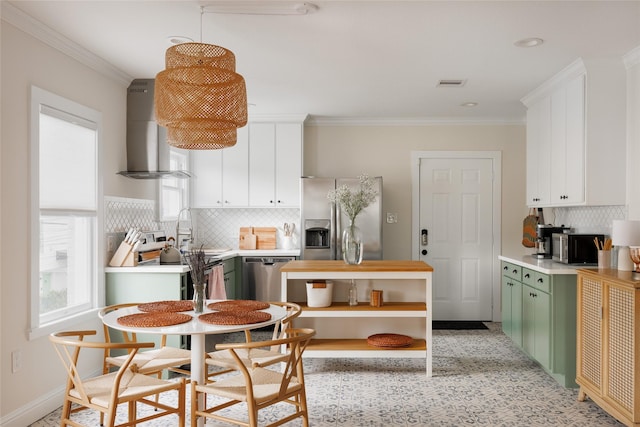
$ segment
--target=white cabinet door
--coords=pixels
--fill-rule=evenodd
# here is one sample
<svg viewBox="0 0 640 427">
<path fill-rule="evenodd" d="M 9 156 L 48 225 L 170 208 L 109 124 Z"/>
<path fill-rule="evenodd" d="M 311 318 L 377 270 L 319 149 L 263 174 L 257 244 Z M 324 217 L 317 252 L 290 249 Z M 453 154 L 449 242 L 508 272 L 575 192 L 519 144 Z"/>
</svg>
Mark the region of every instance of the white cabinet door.
<svg viewBox="0 0 640 427">
<path fill-rule="evenodd" d="M 566 199 L 569 204 L 583 204 L 586 200 L 586 187 L 585 182 L 586 164 L 585 154 L 586 156 L 585 119 L 585 76 L 581 75 L 567 84 L 566 91 L 566 161 L 565 165 L 566 169 L 565 191 L 568 197 Z M 595 174 L 599 171 L 593 171 Z"/>
<path fill-rule="evenodd" d="M 222 194 L 224 202 L 224 207 L 244 207 L 248 206 L 249 170 L 248 158 L 249 148 L 248 133 L 249 135 L 248 127 L 246 126 L 237 130 L 237 143 L 232 147 L 226 148 L 222 150 Z"/>
<path fill-rule="evenodd" d="M 283 123 L 276 125 L 276 144 L 275 167 L 275 181 L 276 187 L 275 191 L 277 207 L 300 207 L 300 179 L 302 171 L 302 136 L 303 128 L 301 123 Z"/>
<path fill-rule="evenodd" d="M 584 76 L 578 76 L 554 92 L 551 97 L 551 201 L 554 206 L 583 204 L 585 200 L 584 162 L 585 145 L 584 132 Z"/>
<path fill-rule="evenodd" d="M 222 150 L 198 150 L 190 156 L 191 165 L 190 170 L 192 174 L 191 181 L 191 207 L 198 208 L 209 208 L 222 207 Z"/>
<path fill-rule="evenodd" d="M 249 206 L 256 207 L 271 207 L 275 206 L 275 148 L 276 135 L 275 131 L 276 127 L 274 123 L 252 123 L 249 129 Z"/>
<path fill-rule="evenodd" d="M 551 173 L 550 151 L 551 141 L 551 99 L 547 97 L 530 106 L 527 112 L 527 128 L 526 161 L 527 169 L 526 173 L 527 179 L 527 205 L 532 207 L 549 205 L 550 201 Z"/>
</svg>

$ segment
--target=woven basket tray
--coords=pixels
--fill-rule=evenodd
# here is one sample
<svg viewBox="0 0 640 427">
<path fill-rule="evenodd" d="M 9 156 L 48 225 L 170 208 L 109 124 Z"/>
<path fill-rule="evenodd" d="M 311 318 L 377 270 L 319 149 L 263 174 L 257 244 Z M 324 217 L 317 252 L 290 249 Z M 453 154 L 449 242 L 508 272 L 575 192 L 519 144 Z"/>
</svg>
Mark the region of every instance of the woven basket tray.
<svg viewBox="0 0 640 427">
<path fill-rule="evenodd" d="M 270 307 L 270 303 L 252 300 L 226 300 L 208 304 L 207 307 L 213 310 L 229 312 L 248 311 L 253 311 L 266 309 Z"/>
<path fill-rule="evenodd" d="M 410 346 L 413 342 L 413 338 L 409 336 L 397 334 L 388 334 L 378 334 L 372 335 L 367 338 L 367 344 L 377 347 L 390 348 L 397 348 Z"/>
<path fill-rule="evenodd" d="M 205 323 L 217 325 L 236 325 L 253 324 L 265 322 L 271 319 L 271 314 L 260 311 L 241 311 L 237 312 L 214 312 L 200 315 L 199 320 Z"/>
<path fill-rule="evenodd" d="M 139 310 L 145 312 L 174 312 L 193 311 L 193 302 L 189 300 L 170 300 L 168 301 L 159 301 L 141 304 L 137 305 Z"/>
<path fill-rule="evenodd" d="M 136 327 L 153 327 L 170 326 L 189 322 L 192 318 L 192 316 L 183 313 L 167 312 L 155 312 L 151 313 L 140 313 L 118 317 L 117 322 L 123 326 Z"/>
</svg>

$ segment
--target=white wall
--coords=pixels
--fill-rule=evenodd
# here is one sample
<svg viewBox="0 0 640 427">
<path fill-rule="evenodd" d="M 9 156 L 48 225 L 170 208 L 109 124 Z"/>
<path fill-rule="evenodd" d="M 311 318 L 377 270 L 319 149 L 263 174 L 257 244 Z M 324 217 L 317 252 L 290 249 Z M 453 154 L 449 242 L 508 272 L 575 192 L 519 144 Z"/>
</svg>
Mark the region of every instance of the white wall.
<svg viewBox="0 0 640 427">
<path fill-rule="evenodd" d="M 410 151 L 438 150 L 447 151 L 502 151 L 502 253 L 521 254 L 530 253 L 520 243 L 522 239 L 522 221 L 528 212 L 525 203 L 525 125 L 430 125 L 424 126 L 305 126 L 304 174 L 319 176 L 356 176 L 363 173 L 383 177 L 383 216 L 387 212 L 398 213 L 398 222 L 394 224 L 383 223 L 383 254 L 386 259 L 411 259 L 411 172 Z"/>
<path fill-rule="evenodd" d="M 640 159 L 640 46 L 629 52 L 625 57 L 625 63 L 627 67 L 627 144 L 628 148 L 627 167 L 627 193 L 628 215 L 628 219 L 640 219 L 640 194 L 638 182 L 640 184 L 640 168 L 637 166 Z"/>
<path fill-rule="evenodd" d="M 49 401 L 49 397 L 64 386 L 62 367 L 46 337 L 29 341 L 27 337 L 29 314 L 29 215 L 29 192 L 30 172 L 28 160 L 29 134 L 28 119 L 30 88 L 32 84 L 102 112 L 104 135 L 104 194 L 126 197 L 155 198 L 155 191 L 145 182 L 139 183 L 114 174 L 126 167 L 125 132 L 126 84 L 106 77 L 21 31 L 2 20 L 1 35 L 1 88 L 2 98 L 0 169 L 1 206 L 0 251 L 0 313 L 1 318 L 0 351 L 0 424 L 4 426 L 24 426 L 36 420 L 28 418 L 38 414 L 43 415 L 60 404 L 61 400 Z M 22 369 L 16 373 L 11 373 L 11 353 L 20 349 L 22 356 Z M 94 323 L 78 325 L 78 328 L 102 330 L 97 317 Z"/>
</svg>

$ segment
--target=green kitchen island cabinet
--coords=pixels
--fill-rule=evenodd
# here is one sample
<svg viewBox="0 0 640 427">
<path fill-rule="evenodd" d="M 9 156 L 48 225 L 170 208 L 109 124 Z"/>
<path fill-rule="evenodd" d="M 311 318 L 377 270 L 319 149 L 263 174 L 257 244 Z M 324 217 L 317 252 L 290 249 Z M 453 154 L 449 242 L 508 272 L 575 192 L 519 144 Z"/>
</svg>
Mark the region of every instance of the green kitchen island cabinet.
<svg viewBox="0 0 640 427">
<path fill-rule="evenodd" d="M 108 268 L 105 277 L 106 305 L 126 303 L 139 303 L 168 300 L 188 299 L 189 270 L 187 266 L 176 265 L 171 267 L 167 265 L 154 268 L 137 267 L 125 268 Z M 179 348 L 187 348 L 187 336 L 167 335 L 167 346 Z M 158 347 L 160 343 L 160 336 L 151 334 L 138 334 L 138 341 L 155 342 Z M 140 269 L 133 272 L 129 271 L 131 268 Z M 123 270 L 116 272 L 112 270 Z"/>
<path fill-rule="evenodd" d="M 502 264 L 502 313 L 503 331 L 510 339 L 559 383 L 565 387 L 576 388 L 576 367 L 576 268 L 546 260 L 539 260 L 529 256 L 516 259 L 501 256 Z"/>
</svg>

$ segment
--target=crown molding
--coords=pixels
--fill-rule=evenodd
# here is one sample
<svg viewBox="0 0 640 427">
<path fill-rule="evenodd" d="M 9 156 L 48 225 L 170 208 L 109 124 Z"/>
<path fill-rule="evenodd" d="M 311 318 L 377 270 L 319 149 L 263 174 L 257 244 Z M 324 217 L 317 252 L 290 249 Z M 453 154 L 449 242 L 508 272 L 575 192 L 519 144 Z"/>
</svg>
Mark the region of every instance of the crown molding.
<svg viewBox="0 0 640 427">
<path fill-rule="evenodd" d="M 473 118 L 467 119 L 450 117 L 400 118 L 355 117 L 319 116 L 310 115 L 304 125 L 311 126 L 439 126 L 443 125 L 454 126 L 469 126 L 473 125 L 477 126 L 514 125 L 526 125 L 526 120 L 524 116 L 520 119 L 511 120 L 492 118 L 483 119 Z"/>
<path fill-rule="evenodd" d="M 543 97 L 549 94 L 559 86 L 572 79 L 582 74 L 585 74 L 587 70 L 584 62 L 582 58 L 578 58 L 578 59 L 547 80 L 538 87 L 521 99 L 521 102 L 528 107 Z"/>
<path fill-rule="evenodd" d="M 630 69 L 632 67 L 638 64 L 640 64 L 640 46 L 638 46 L 623 56 L 623 59 L 626 69 Z"/>
<path fill-rule="evenodd" d="M 12 25 L 53 48 L 74 59 L 92 69 L 126 86 L 130 84 L 133 78 L 98 56 L 40 22 L 16 7 L 7 1 L 0 1 L 0 15 L 2 20 Z"/>
</svg>

